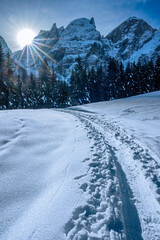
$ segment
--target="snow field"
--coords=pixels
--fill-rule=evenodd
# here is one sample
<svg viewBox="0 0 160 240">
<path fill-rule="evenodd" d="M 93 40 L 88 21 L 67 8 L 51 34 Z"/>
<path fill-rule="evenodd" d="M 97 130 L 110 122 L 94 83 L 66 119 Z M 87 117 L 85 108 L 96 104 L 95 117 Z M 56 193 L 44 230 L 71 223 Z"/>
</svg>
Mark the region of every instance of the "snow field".
<svg viewBox="0 0 160 240">
<path fill-rule="evenodd" d="M 0 111 L 0 178 L 1 182 L 0 187 L 0 240 L 7 240 L 96 240 L 160 240 L 160 125 L 160 91 L 130 98 L 106 102 L 90 104 L 63 110 L 24 110 Z"/>
<path fill-rule="evenodd" d="M 4 111 L 0 112 L 1 132 L 1 143 L 0 147 L 4 149 L 1 153 L 1 181 L 0 190 L 1 194 L 0 203 L 1 214 L 0 219 L 0 235 L 1 240 L 42 239 L 65 239 L 63 227 L 75 207 L 81 203 L 86 202 L 82 195 L 82 191 L 79 189 L 78 182 L 73 179 L 87 171 L 86 165 L 81 163 L 83 159 L 89 156 L 88 145 L 88 141 L 82 129 L 79 129 L 77 121 L 74 117 L 67 114 L 63 114 L 50 110 L 39 110 L 35 111 L 29 110 L 18 110 L 16 111 Z M 21 123 L 23 118 L 23 125 Z"/>
</svg>

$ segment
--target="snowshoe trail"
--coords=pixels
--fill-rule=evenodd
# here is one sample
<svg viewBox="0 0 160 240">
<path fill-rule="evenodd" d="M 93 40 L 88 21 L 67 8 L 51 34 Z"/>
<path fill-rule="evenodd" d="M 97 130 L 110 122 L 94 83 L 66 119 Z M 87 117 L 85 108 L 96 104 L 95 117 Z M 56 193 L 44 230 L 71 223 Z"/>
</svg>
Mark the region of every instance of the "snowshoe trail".
<svg viewBox="0 0 160 240">
<path fill-rule="evenodd" d="M 80 111 L 66 110 L 65 112 L 72 114 L 80 120 L 87 132 L 87 135 L 92 145 L 90 150 L 92 154 L 91 158 L 83 159 L 88 162 L 88 181 L 85 181 L 80 187 L 84 193 L 84 197 L 86 200 L 86 205 L 77 207 L 73 212 L 71 219 L 65 224 L 65 234 L 67 239 L 80 240 L 108 239 L 125 240 L 158 240 L 160 235 L 160 208 L 159 199 L 160 183 L 159 185 L 160 168 L 157 157 L 142 145 L 132 136 L 130 136 L 113 123 L 108 122 L 104 117 L 87 112 Z M 82 180 L 85 175 L 74 178 L 75 181 Z M 154 189 L 150 186 L 155 186 Z"/>
</svg>

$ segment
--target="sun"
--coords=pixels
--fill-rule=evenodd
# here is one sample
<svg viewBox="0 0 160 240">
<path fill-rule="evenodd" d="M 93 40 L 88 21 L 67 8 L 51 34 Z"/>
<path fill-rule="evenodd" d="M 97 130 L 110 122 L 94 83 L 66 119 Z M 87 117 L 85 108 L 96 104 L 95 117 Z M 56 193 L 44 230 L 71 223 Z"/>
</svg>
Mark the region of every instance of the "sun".
<svg viewBox="0 0 160 240">
<path fill-rule="evenodd" d="M 33 39 L 36 35 L 34 31 L 30 29 L 26 28 L 27 29 L 23 29 L 19 31 L 17 37 L 17 41 L 21 48 L 25 47 L 26 45 L 30 45 L 32 43 Z"/>
</svg>

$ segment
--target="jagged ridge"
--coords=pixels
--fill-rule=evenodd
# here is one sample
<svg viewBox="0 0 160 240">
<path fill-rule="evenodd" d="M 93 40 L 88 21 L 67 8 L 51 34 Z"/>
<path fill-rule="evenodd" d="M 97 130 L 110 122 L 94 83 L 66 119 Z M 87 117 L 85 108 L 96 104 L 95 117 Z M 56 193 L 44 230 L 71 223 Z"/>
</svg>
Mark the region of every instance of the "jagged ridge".
<svg viewBox="0 0 160 240">
<path fill-rule="evenodd" d="M 78 56 L 82 57 L 86 65 L 91 66 L 96 66 L 99 64 L 106 64 L 108 57 L 113 57 L 120 60 L 125 64 L 129 61 L 133 62 L 141 59 L 142 62 L 150 60 L 150 59 L 155 60 L 160 53 L 160 32 L 152 27 L 142 19 L 135 17 L 130 17 L 116 28 L 104 38 L 102 38 L 100 33 L 96 28 L 94 18 L 89 19 L 83 18 L 77 19 L 71 22 L 66 28 L 63 27 L 57 28 L 55 22 L 49 31 L 41 30 L 39 34 L 35 38 L 33 42 L 35 44 L 33 49 L 33 57 L 30 52 L 29 55 L 29 59 L 27 62 L 27 53 L 26 49 L 13 53 L 13 60 L 23 68 L 27 69 L 28 73 L 32 72 L 37 73 L 37 70 L 42 66 L 42 62 L 40 59 L 40 55 L 43 59 L 47 58 L 49 66 L 55 65 L 54 66 L 59 76 L 66 78 L 70 73 L 70 71 L 74 65 L 75 60 Z M 2 42 L 2 46 L 5 50 L 10 51 L 4 40 L 0 37 L 0 42 Z M 19 64 L 19 60 L 23 50 L 24 52 L 23 56 Z M 32 58 L 35 57 L 35 63 Z M 36 48 L 40 48 L 40 51 Z"/>
</svg>

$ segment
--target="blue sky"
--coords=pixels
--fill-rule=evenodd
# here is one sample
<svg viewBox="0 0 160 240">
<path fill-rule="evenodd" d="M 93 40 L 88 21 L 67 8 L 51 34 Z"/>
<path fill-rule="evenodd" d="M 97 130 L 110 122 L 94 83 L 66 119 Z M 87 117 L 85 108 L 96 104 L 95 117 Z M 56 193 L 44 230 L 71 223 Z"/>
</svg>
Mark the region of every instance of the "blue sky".
<svg viewBox="0 0 160 240">
<path fill-rule="evenodd" d="M 0 35 L 5 39 L 9 46 L 13 51 L 18 49 L 19 47 L 16 40 L 17 32 L 23 28 L 28 27 L 32 29 L 38 34 L 41 29 L 49 30 L 54 22 L 56 22 L 58 27 L 62 26 L 67 26 L 69 22 L 77 18 L 84 17 L 90 18 L 94 16 L 96 24 L 98 30 L 104 35 L 108 33 L 129 17 L 132 16 L 136 16 L 142 18 L 154 27 L 159 28 L 160 26 L 160 17 L 159 13 L 160 7 L 160 0 L 0 0 Z"/>
</svg>

